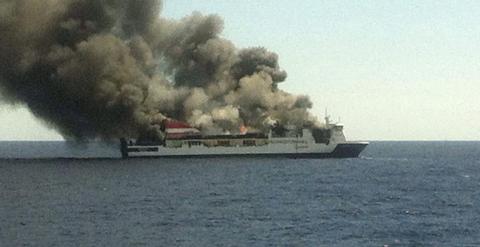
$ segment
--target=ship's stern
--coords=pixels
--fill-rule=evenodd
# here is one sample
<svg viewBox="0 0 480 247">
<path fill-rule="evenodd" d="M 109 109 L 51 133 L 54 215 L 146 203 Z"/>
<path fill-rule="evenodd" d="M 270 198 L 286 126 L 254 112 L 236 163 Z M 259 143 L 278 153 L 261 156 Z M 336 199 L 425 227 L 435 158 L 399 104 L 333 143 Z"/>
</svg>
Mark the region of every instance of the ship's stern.
<svg viewBox="0 0 480 247">
<path fill-rule="evenodd" d="M 121 138 L 120 141 L 120 149 L 122 157 L 123 158 L 125 159 L 129 157 L 128 152 L 128 144 L 126 139 L 125 138 Z"/>
</svg>

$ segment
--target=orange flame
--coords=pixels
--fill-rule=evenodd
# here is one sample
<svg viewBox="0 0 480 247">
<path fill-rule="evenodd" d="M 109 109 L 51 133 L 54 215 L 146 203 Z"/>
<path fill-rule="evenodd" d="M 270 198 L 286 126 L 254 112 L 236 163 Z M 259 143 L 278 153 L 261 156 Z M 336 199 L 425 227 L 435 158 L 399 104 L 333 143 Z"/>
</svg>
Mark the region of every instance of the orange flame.
<svg viewBox="0 0 480 247">
<path fill-rule="evenodd" d="M 246 126 L 242 125 L 239 129 L 241 134 L 246 134 L 248 132 L 248 128 Z"/>
</svg>

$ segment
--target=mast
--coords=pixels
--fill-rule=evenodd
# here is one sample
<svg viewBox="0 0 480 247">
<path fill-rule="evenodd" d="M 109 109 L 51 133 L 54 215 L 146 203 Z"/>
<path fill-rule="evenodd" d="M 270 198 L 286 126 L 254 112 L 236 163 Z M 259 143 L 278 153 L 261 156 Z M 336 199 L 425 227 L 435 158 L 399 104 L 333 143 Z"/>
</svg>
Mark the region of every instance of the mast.
<svg viewBox="0 0 480 247">
<path fill-rule="evenodd" d="M 329 109 L 325 108 L 325 123 L 327 127 L 330 125 L 330 116 L 328 114 L 328 110 Z"/>
</svg>

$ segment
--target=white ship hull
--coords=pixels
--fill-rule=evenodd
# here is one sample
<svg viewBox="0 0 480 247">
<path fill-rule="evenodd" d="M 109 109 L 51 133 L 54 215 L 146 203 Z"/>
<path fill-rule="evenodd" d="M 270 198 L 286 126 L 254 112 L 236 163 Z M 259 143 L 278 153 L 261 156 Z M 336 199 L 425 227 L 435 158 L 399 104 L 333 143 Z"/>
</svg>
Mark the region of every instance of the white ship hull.
<svg viewBox="0 0 480 247">
<path fill-rule="evenodd" d="M 330 144 L 329 145 L 323 144 L 298 145 L 286 144 L 270 144 L 263 146 L 214 147 L 196 146 L 189 147 L 173 148 L 153 145 L 148 146 L 144 145 L 138 146 L 124 143 L 122 149 L 122 153 L 124 157 L 193 157 L 238 156 L 260 156 L 279 157 L 302 158 L 357 158 L 369 143 L 363 142 L 344 142 L 346 143 Z"/>
</svg>

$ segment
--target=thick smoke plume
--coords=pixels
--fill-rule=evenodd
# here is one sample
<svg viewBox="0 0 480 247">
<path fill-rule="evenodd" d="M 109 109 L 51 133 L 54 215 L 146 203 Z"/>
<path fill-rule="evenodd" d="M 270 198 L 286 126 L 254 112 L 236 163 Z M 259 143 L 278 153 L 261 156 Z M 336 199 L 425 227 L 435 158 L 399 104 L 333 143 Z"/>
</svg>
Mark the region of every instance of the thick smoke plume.
<svg viewBox="0 0 480 247">
<path fill-rule="evenodd" d="M 83 139 L 96 138 L 108 139 L 127 136 L 150 135 L 161 136 L 161 123 L 166 117 L 185 121 L 205 131 L 236 131 L 243 125 L 262 130 L 274 121 L 299 126 L 311 125 L 316 120 L 307 112 L 312 105 L 308 97 L 292 95 L 279 89 L 277 85 L 286 79 L 287 73 L 279 68 L 277 55 L 263 48 L 237 49 L 231 41 L 222 38 L 223 22 L 220 16 L 195 13 L 178 21 L 160 17 L 162 2 L 158 0 L 0 0 L 0 89 L 3 101 L 12 104 L 26 105 L 35 115 L 57 129 L 67 138 Z"/>
</svg>

